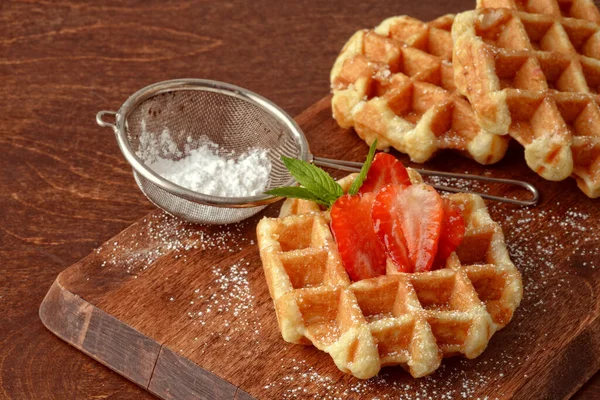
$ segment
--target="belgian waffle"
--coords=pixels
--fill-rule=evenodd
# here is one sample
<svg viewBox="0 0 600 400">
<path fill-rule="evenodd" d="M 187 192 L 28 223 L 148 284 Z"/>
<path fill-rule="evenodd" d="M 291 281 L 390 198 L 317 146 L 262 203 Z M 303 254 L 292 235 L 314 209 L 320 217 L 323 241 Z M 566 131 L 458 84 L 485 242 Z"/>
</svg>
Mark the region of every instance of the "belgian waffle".
<svg viewBox="0 0 600 400">
<path fill-rule="evenodd" d="M 421 377 L 431 373 L 439 367 L 442 358 L 461 354 L 469 358 L 477 357 L 484 351 L 492 335 L 509 322 L 522 297 L 522 283 L 519 273 L 509 258 L 501 227 L 491 219 L 481 197 L 470 194 L 455 194 L 448 197 L 463 210 L 466 226 L 466 233 L 462 244 L 449 258 L 444 269 L 421 273 L 398 273 L 388 267 L 388 275 L 352 283 L 345 270 L 329 227 L 329 214 L 314 203 L 305 200 L 287 199 L 278 218 L 262 218 L 257 227 L 258 243 L 264 271 L 283 338 L 290 343 L 310 344 L 330 354 L 339 369 L 362 379 L 373 377 L 384 366 L 401 365 L 415 377 Z M 346 191 L 356 175 L 351 175 L 339 182 Z M 412 182 L 420 182 L 420 175 L 409 169 Z"/>
<path fill-rule="evenodd" d="M 509 1 L 513 9 L 481 9 L 459 14 L 453 26 L 455 81 L 459 91 L 467 96 L 475 111 L 478 123 L 485 129 L 496 134 L 509 134 L 524 146 L 527 165 L 547 180 L 561 180 L 573 175 L 582 191 L 592 198 L 600 197 L 600 95 L 600 26 L 594 22 L 572 18 L 584 14 L 591 20 L 597 19 L 598 11 L 589 1 L 551 2 L 547 0 L 532 0 L 526 3 Z M 480 5 L 503 5 L 507 1 L 481 0 Z M 590 4 L 593 11 L 579 11 Z M 523 9 L 540 13 L 523 12 L 516 9 Z"/>
<path fill-rule="evenodd" d="M 477 8 L 507 8 L 530 13 L 551 15 L 558 18 L 565 17 L 589 21 L 600 24 L 600 12 L 597 8 L 592 0 L 477 0 Z"/>
<path fill-rule="evenodd" d="M 330 76 L 333 94 L 332 104 L 333 116 L 342 128 L 354 127 L 357 134 L 370 145 L 377 137 L 379 150 L 392 146 L 399 151 L 409 155 L 413 162 L 425 162 L 441 149 L 450 149 L 458 151 L 482 164 L 495 163 L 503 157 L 507 148 L 507 139 L 493 135 L 480 128 L 476 121 L 470 103 L 456 93 L 451 62 L 452 54 L 452 41 L 450 30 L 455 16 L 447 15 L 427 23 L 406 16 L 394 17 L 385 20 L 373 30 L 362 30 L 355 33 L 344 46 L 333 67 Z"/>
</svg>

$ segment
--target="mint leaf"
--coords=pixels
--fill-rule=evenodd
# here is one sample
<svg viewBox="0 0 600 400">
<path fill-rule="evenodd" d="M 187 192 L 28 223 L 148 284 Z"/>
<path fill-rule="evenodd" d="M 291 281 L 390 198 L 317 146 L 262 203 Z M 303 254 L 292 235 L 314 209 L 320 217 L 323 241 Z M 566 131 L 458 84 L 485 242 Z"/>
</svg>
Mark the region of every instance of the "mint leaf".
<svg viewBox="0 0 600 400">
<path fill-rule="evenodd" d="M 357 194 L 365 179 L 369 170 L 374 157 L 377 143 L 377 139 L 375 139 L 371 145 L 366 159 L 361 169 L 358 177 L 354 181 L 348 191 L 348 194 L 353 195 Z"/>
<path fill-rule="evenodd" d="M 269 190 L 265 194 L 281 197 L 295 198 L 307 200 L 315 202 L 323 206 L 330 207 L 337 199 L 343 195 L 343 189 L 332 177 L 319 167 L 301 160 L 282 156 L 281 159 L 291 174 L 298 182 L 303 187 L 282 187 Z M 351 195 L 355 195 L 362 185 L 366 177 L 375 155 L 377 140 L 374 140 L 369 150 L 366 160 L 363 165 L 358 176 L 352 184 L 348 192 Z"/>
<path fill-rule="evenodd" d="M 285 165 L 292 175 L 300 184 L 328 206 L 332 205 L 335 200 L 343 195 L 343 191 L 340 185 L 334 181 L 332 177 L 319 167 L 301 160 L 282 156 L 281 158 Z"/>
<path fill-rule="evenodd" d="M 295 198 L 307 200 L 312 201 L 324 206 L 329 206 L 329 203 L 324 202 L 307 189 L 302 187 L 280 187 L 264 192 L 267 194 L 275 196 L 291 198 Z"/>
</svg>

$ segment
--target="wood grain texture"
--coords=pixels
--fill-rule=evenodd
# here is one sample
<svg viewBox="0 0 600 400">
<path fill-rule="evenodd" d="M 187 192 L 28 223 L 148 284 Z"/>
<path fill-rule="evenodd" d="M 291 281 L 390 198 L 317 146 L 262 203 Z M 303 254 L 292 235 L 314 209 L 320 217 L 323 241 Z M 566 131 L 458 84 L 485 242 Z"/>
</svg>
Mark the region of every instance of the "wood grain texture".
<svg viewBox="0 0 600 400">
<path fill-rule="evenodd" d="M 0 377 L 0 398 L 31 399 L 153 398 L 144 391 L 50 334 L 38 320 L 38 307 L 58 273 L 154 208 L 136 188 L 129 166 L 122 158 L 112 135 L 95 125 L 94 116 L 99 109 L 116 109 L 130 93 L 152 82 L 179 77 L 213 78 L 237 84 L 268 97 L 294 116 L 328 92 L 328 71 L 343 42 L 357 29 L 374 25 L 390 15 L 407 14 L 424 19 L 473 7 L 472 0 L 383 2 L 343 1 L 306 1 L 278 6 L 266 1 L 183 1 L 173 4 L 157 1 L 135 1 L 13 0 L 0 3 L 0 75 L 4 84 L 0 87 L 0 141 L 5 151 L 0 159 Z M 600 374 L 596 376 L 575 398 L 588 400 L 600 397 Z"/>
<path fill-rule="evenodd" d="M 60 275 L 46 296 L 40 310 L 40 315 L 45 326 L 64 340 L 139 385 L 145 388 L 149 385 L 161 347 L 158 343 L 126 325 L 121 323 L 112 316 L 97 308 L 62 286 Z M 67 326 L 71 329 L 63 329 Z"/>
<path fill-rule="evenodd" d="M 165 347 L 163 347 L 157 361 L 154 376 L 148 388 L 149 391 L 164 399 L 173 399 L 192 400 L 200 398 L 205 399 L 234 399 L 238 390 L 236 386 L 215 376 L 211 373 L 198 367 L 195 363 L 182 357 Z"/>
<path fill-rule="evenodd" d="M 164 399 L 233 398 L 239 388 L 254 398 L 324 398 L 326 391 L 328 396 L 346 397 L 353 392 L 362 397 L 434 396 L 436 392 L 459 398 L 464 392 L 468 398 L 564 399 L 569 397 L 600 368 L 600 269 L 586 268 L 583 260 L 567 260 L 567 255 L 581 253 L 584 246 L 574 242 L 561 244 L 555 252 L 531 265 L 527 262 L 537 254 L 529 245 L 545 243 L 548 229 L 536 229 L 536 223 L 549 225 L 555 216 L 570 216 L 574 206 L 585 211 L 589 223 L 580 225 L 583 231 L 595 232 L 600 226 L 600 208 L 574 190 L 574 182 L 551 183 L 543 181 L 529 170 L 516 150 L 497 166 L 482 167 L 451 153 L 438 157 L 427 165 L 457 171 L 466 169 L 481 174 L 487 171 L 502 177 L 525 177 L 539 187 L 544 196 L 540 205 L 532 211 L 505 204 L 494 204 L 489 210 L 496 220 L 501 221 L 510 243 L 515 243 L 510 233 L 530 236 L 526 244 L 516 250 L 525 253 L 514 261 L 523 271 L 526 293 L 512 323 L 493 337 L 486 352 L 476 360 L 447 359 L 441 369 L 428 380 L 415 380 L 398 368 L 388 368 L 381 374 L 387 383 L 375 380 L 364 383 L 339 371 L 328 356 L 312 347 L 285 344 L 281 338 L 255 243 L 255 223 L 264 215 L 277 215 L 279 205 L 270 206 L 262 213 L 240 224 L 225 226 L 193 226 L 155 211 L 103 244 L 99 249 L 60 274 L 58 279 L 65 290 L 85 300 L 95 314 L 106 313 L 113 317 L 113 332 L 131 330 L 162 347 L 147 389 Z M 365 157 L 367 146 L 350 130 L 341 130 L 331 118 L 330 97 L 325 97 L 296 118 L 315 153 L 326 157 L 359 160 Z M 114 346 L 119 340 L 104 336 L 104 346 L 90 347 L 81 337 L 98 336 L 91 323 L 60 323 L 48 327 L 77 346 L 101 361 L 138 358 L 139 338 L 131 346 Z M 57 320 L 56 307 L 48 307 L 40 313 L 44 322 Z M 145 368 L 136 362 L 130 362 L 134 378 L 144 374 Z M 126 377 L 131 373 L 118 364 L 115 369 Z M 536 222 L 530 220 L 536 213 L 544 216 Z M 56 296 L 49 296 L 43 304 L 55 302 Z M 84 308 L 82 319 L 86 320 L 90 310 Z M 521 224 L 531 224 L 530 229 L 522 231 Z M 523 215 L 519 220 L 509 215 Z M 148 256 L 156 248 L 158 253 Z"/>
</svg>

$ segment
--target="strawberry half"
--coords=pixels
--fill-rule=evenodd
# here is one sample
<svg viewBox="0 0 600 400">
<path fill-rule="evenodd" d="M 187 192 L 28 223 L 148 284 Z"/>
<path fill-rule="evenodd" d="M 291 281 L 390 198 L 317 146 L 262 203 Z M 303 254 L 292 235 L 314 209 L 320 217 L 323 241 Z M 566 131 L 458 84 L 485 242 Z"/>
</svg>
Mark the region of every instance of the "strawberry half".
<svg viewBox="0 0 600 400">
<path fill-rule="evenodd" d="M 438 245 L 444 213 L 442 199 L 434 188 L 425 184 L 418 184 L 406 187 L 401 185 L 389 185 L 382 189 L 377 197 L 374 207 L 373 218 L 379 237 L 383 239 L 387 247 L 388 253 L 401 271 L 414 272 L 430 271 L 438 250 Z M 402 248 L 403 238 L 406 244 L 406 249 Z M 410 268 L 406 266 L 406 257 L 410 263 Z"/>
<path fill-rule="evenodd" d="M 376 192 L 386 185 L 389 184 L 399 184 L 407 186 L 411 185 L 410 179 L 407 171 L 403 164 L 393 156 L 390 154 L 381 152 L 375 155 L 365 180 L 359 190 L 359 193 Z"/>
<path fill-rule="evenodd" d="M 401 211 L 397 209 L 400 206 L 396 200 L 407 186 L 390 184 L 383 187 L 378 193 L 374 202 L 371 215 L 375 232 L 384 246 L 387 254 L 397 268 L 399 272 L 413 272 L 413 267 L 408 254 L 407 244 L 401 227 L 399 223 L 399 218 Z"/>
<path fill-rule="evenodd" d="M 375 233 L 371 216 L 371 209 L 376 196 L 375 193 L 366 193 L 353 196 L 345 195 L 336 200 L 331 209 L 331 228 L 346 270 L 353 281 L 374 277 L 385 274 L 386 258 L 385 250 Z"/>
<path fill-rule="evenodd" d="M 436 259 L 434 264 L 436 268 L 443 268 L 447 259 L 451 253 L 455 251 L 461 243 L 464 237 L 465 231 L 465 222 L 461 211 L 459 207 L 447 199 L 443 199 L 444 217 L 442 223 L 441 231 Z"/>
</svg>

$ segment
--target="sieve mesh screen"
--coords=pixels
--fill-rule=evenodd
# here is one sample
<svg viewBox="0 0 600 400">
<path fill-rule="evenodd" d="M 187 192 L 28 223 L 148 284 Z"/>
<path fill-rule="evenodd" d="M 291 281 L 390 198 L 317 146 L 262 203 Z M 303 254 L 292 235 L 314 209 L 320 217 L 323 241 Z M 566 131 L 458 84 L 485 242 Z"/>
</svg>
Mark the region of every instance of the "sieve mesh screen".
<svg viewBox="0 0 600 400">
<path fill-rule="evenodd" d="M 302 145 L 297 134 L 269 109 L 243 96 L 237 96 L 235 91 L 225 90 L 212 91 L 202 87 L 181 88 L 177 86 L 171 90 L 163 90 L 140 101 L 124 112 L 124 137 L 132 151 L 148 167 L 158 156 L 175 160 L 185 157 L 186 152 L 193 150 L 207 139 L 218 145 L 218 153 L 223 156 L 234 158 L 252 149 L 266 149 L 272 167 L 266 190 L 289 184 L 291 177 L 281 160 L 282 155 L 302 159 Z M 178 194 L 147 179 L 134 165 L 134 174 L 137 184 L 151 202 L 168 212 L 193 222 L 225 224 L 242 220 L 261 210 L 264 206 L 245 208 L 228 208 L 205 205 L 183 198 Z M 160 150 L 161 136 L 166 130 L 175 148 L 166 153 Z"/>
</svg>

